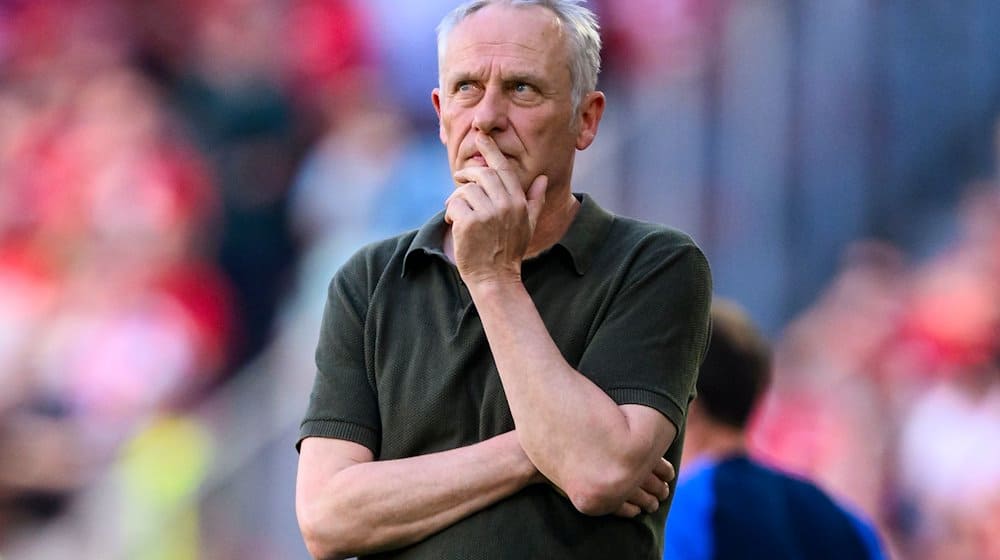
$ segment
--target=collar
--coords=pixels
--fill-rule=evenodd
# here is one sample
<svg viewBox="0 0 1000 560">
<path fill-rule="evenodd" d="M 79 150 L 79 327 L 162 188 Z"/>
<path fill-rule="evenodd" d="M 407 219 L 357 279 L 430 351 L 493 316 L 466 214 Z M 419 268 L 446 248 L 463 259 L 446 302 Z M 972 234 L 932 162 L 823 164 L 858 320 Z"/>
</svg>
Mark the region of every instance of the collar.
<svg viewBox="0 0 1000 560">
<path fill-rule="evenodd" d="M 578 275 L 584 275 L 590 267 L 594 257 L 607 235 L 615 219 L 614 215 L 601 207 L 589 195 L 581 193 L 573 193 L 580 202 L 580 207 L 565 235 L 554 246 L 562 247 L 568 254 Z M 427 261 L 426 257 L 435 256 L 446 259 L 443 250 L 443 239 L 446 226 L 444 218 L 446 212 L 442 210 L 429 220 L 418 230 L 404 256 L 402 271 L 403 278 L 419 263 Z M 551 249 L 542 253 L 543 255 L 551 251 Z"/>
</svg>

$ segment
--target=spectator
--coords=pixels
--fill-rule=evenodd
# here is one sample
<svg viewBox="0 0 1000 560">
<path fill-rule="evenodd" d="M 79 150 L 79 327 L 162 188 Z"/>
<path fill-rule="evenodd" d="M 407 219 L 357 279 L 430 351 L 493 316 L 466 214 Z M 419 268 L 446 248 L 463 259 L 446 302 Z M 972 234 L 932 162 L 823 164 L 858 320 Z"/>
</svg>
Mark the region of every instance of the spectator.
<svg viewBox="0 0 1000 560">
<path fill-rule="evenodd" d="M 713 331 L 711 343 L 697 381 L 697 396 L 689 410 L 684 462 L 666 535 L 664 559 L 677 560 L 762 558 L 775 559 L 878 559 L 885 558 L 875 529 L 829 497 L 814 484 L 771 468 L 749 457 L 746 427 L 771 378 L 771 360 L 769 346 L 743 311 L 730 302 L 716 299 L 712 312 Z"/>
</svg>

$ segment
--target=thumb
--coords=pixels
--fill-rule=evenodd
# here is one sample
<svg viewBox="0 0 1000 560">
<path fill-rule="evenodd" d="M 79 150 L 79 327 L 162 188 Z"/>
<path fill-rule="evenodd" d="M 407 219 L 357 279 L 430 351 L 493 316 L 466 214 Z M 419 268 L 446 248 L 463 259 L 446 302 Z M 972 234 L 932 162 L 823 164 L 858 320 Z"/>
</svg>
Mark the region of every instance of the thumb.
<svg viewBox="0 0 1000 560">
<path fill-rule="evenodd" d="M 539 175 L 532 183 L 526 193 L 526 197 L 529 219 L 532 228 L 533 230 L 544 206 L 548 182 L 547 176 L 543 175 Z"/>
</svg>

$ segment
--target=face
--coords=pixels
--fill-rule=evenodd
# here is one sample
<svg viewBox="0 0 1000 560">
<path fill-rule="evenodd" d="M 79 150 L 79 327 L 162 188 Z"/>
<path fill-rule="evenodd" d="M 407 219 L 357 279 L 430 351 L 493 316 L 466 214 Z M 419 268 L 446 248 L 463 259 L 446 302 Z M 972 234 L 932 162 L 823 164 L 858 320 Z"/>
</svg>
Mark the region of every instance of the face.
<svg viewBox="0 0 1000 560">
<path fill-rule="evenodd" d="M 486 165 L 476 146 L 476 135 L 490 134 L 510 162 L 525 190 L 540 173 L 549 176 L 549 192 L 561 188 L 568 189 L 575 151 L 588 147 L 594 138 L 603 108 L 603 95 L 594 91 L 586 96 L 578 111 L 572 105 L 568 46 L 556 17 L 546 8 L 491 5 L 473 14 L 457 25 L 448 37 L 441 64 L 441 87 L 434 90 L 432 98 L 440 120 L 440 138 L 447 148 L 452 173 L 467 167 Z"/>
</svg>

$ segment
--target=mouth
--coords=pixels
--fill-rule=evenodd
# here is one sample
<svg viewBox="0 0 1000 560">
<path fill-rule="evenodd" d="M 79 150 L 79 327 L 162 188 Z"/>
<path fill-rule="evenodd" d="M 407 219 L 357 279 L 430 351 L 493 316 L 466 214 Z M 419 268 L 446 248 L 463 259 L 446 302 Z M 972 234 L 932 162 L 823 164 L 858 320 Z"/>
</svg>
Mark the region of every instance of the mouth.
<svg viewBox="0 0 1000 560">
<path fill-rule="evenodd" d="M 468 164 L 473 166 L 488 167 L 488 164 L 485 158 L 479 151 L 475 151 L 466 157 L 465 160 Z M 504 157 L 505 158 L 510 161 L 516 161 L 515 157 L 505 152 L 501 152 Z"/>
</svg>

